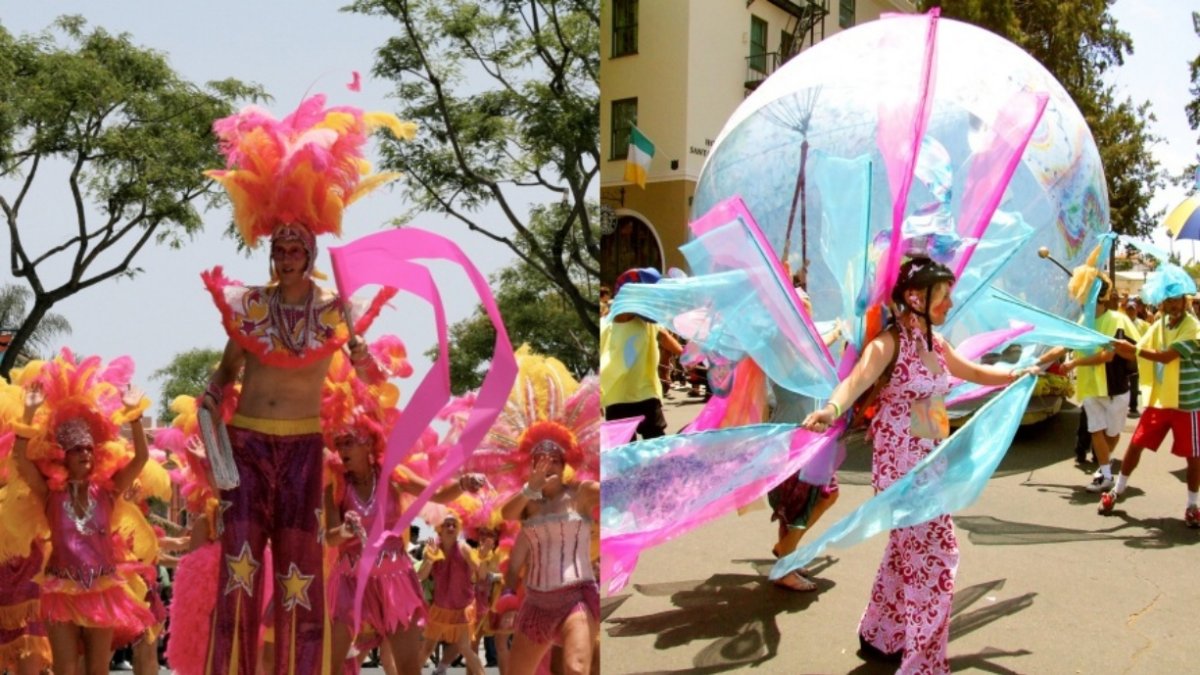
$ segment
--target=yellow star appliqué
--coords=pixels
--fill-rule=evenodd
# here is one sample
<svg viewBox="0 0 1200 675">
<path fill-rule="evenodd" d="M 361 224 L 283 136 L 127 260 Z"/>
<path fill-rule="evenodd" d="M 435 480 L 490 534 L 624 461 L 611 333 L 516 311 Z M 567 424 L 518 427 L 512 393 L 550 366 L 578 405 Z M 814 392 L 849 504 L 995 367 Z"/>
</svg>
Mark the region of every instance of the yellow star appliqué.
<svg viewBox="0 0 1200 675">
<path fill-rule="evenodd" d="M 308 589 L 315 575 L 302 575 L 296 564 L 292 562 L 289 567 L 287 575 L 277 574 L 283 593 L 281 604 L 284 611 L 291 611 L 298 605 L 306 609 L 312 610 L 308 595 Z"/>
<path fill-rule="evenodd" d="M 249 596 L 253 597 L 253 586 L 254 576 L 261 564 L 254 559 L 248 543 L 244 541 L 240 554 L 236 556 L 226 555 L 229 577 L 224 593 L 227 594 L 240 586 Z"/>
</svg>

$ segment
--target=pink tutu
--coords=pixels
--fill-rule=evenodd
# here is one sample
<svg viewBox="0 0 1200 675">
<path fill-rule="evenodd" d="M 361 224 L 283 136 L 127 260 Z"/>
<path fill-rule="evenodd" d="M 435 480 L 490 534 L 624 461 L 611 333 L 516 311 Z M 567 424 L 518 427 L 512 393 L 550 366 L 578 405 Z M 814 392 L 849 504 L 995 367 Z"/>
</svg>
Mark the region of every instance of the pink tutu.
<svg viewBox="0 0 1200 675">
<path fill-rule="evenodd" d="M 176 571 L 172 601 L 169 608 L 169 633 L 171 637 L 167 642 L 166 656 L 172 671 L 180 675 L 201 675 L 204 671 L 210 636 L 212 612 L 216 601 L 220 559 L 220 542 L 212 542 L 186 555 L 180 560 Z"/>
<path fill-rule="evenodd" d="M 594 581 L 551 591 L 538 591 L 527 588 L 516 622 L 516 630 L 535 642 L 542 644 L 556 642 L 561 628 L 566 619 L 576 612 L 585 611 L 598 621 L 599 615 L 599 598 L 598 587 Z"/>
<path fill-rule="evenodd" d="M 363 627 L 369 627 L 381 636 L 390 635 L 401 629 L 407 629 L 413 626 L 425 627 L 427 616 L 427 610 L 420 584 L 405 551 L 384 551 L 379 562 L 371 571 L 364 594 L 361 619 Z M 353 626 L 353 612 L 357 567 L 351 559 L 344 557 L 339 560 L 331 578 L 329 595 L 334 598 L 333 621 Z"/>
<path fill-rule="evenodd" d="M 90 586 L 85 586 L 77 581 L 48 575 L 43 583 L 41 598 L 41 615 L 44 622 L 72 623 L 83 627 L 112 628 L 114 632 L 112 645 L 121 645 L 130 643 L 155 623 L 155 618 L 147 606 L 131 595 L 124 583 L 113 573 L 94 579 Z"/>
</svg>

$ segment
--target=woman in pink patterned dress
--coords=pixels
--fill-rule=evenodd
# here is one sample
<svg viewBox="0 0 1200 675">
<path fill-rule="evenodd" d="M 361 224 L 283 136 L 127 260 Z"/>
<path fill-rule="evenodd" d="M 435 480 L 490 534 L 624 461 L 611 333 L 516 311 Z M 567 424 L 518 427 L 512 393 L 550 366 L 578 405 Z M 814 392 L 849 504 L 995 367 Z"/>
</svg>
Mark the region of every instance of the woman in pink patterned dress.
<svg viewBox="0 0 1200 675">
<path fill-rule="evenodd" d="M 884 490 L 907 473 L 943 439 L 949 432 L 944 399 L 950 389 L 949 376 L 987 385 L 1002 385 L 1012 382 L 1022 373 L 973 363 L 961 356 L 932 328 L 943 323 L 951 306 L 951 288 L 955 280 L 950 268 L 921 255 L 903 264 L 893 293 L 895 326 L 874 338 L 847 379 L 837 387 L 825 407 L 809 415 L 802 425 L 809 430 L 824 431 L 867 389 L 884 377 L 878 396 L 879 411 L 868 429 L 874 445 L 872 484 L 876 491 Z M 918 525 L 893 529 L 865 611 L 859 625 L 860 653 L 865 657 L 900 662 L 899 673 L 949 673 L 947 651 L 950 611 L 959 551 L 949 514 Z"/>
</svg>

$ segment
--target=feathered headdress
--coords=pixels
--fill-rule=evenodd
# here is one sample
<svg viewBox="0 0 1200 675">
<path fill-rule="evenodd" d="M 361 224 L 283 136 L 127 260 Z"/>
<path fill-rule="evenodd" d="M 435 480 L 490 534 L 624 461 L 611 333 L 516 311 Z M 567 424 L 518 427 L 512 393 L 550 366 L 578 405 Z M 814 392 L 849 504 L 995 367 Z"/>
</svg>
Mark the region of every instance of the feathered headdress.
<svg viewBox="0 0 1200 675">
<path fill-rule="evenodd" d="M 234 220 L 245 243 L 253 248 L 261 237 L 270 236 L 278 225 L 301 224 L 314 235 L 330 233 L 340 236 L 343 208 L 373 189 L 398 177 L 394 172 L 371 174 L 371 166 L 362 153 L 369 131 L 386 126 L 398 139 L 412 140 L 417 126 L 382 111 L 365 113 L 358 108 L 343 106 L 326 109 L 324 95 L 315 95 L 305 100 L 293 113 L 279 121 L 262 107 L 250 106 L 236 114 L 216 121 L 213 126 L 226 160 L 226 169 L 205 172 L 224 186 L 234 206 Z"/>
<path fill-rule="evenodd" d="M 100 358 L 95 356 L 77 360 L 69 349 L 65 349 L 50 362 L 31 364 L 22 371 L 19 383 L 25 387 L 37 382 L 46 399 L 30 425 L 15 425 L 30 439 L 27 453 L 46 477 L 51 489 L 62 489 L 66 483 L 65 450 L 72 445 L 85 440 L 92 444 L 94 455 L 92 480 L 107 483 L 113 474 L 133 456 L 127 441 L 119 435 L 121 425 L 140 417 L 151 401 L 143 398 L 133 410 L 125 412 L 120 393 L 129 384 L 133 371 L 133 360 L 126 356 L 115 359 L 104 369 Z"/>
<path fill-rule="evenodd" d="M 563 477 L 564 482 L 580 479 L 593 480 L 598 478 L 600 413 L 598 378 L 590 377 L 579 385 L 559 361 L 532 353 L 526 345 L 517 351 L 519 375 L 503 411 L 470 460 L 471 470 L 484 472 L 503 494 L 518 490 L 533 463 L 533 454 L 540 449 L 549 449 L 551 445 L 562 450 L 566 467 Z"/>
<path fill-rule="evenodd" d="M 347 432 L 359 434 L 370 439 L 372 446 L 372 460 L 377 463 L 381 460 L 391 428 L 399 416 L 398 403 L 400 390 L 390 382 L 370 386 L 359 379 L 353 366 L 341 352 L 335 352 L 324 382 L 322 392 L 322 427 L 324 431 L 326 447 L 333 448 L 335 437 Z M 406 354 L 406 349 L 402 341 L 394 335 L 384 335 L 371 344 L 369 350 L 382 370 L 391 378 L 409 377 L 413 371 Z"/>
</svg>

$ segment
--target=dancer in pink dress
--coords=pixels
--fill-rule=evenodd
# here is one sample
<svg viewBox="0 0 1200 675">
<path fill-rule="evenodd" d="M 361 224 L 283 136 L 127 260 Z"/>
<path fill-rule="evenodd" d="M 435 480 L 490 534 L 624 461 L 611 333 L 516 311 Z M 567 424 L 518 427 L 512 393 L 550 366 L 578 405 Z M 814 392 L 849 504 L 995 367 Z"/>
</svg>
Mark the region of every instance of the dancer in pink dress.
<svg viewBox="0 0 1200 675">
<path fill-rule="evenodd" d="M 510 672 L 519 675 L 532 674 L 553 644 L 563 647 L 563 671 L 571 675 L 589 673 L 599 630 L 599 594 L 591 558 L 593 511 L 599 506 L 599 484 L 594 481 L 566 482 L 563 476 L 567 457 L 576 458 L 580 453 L 573 435 L 557 422 L 541 421 L 531 425 L 522 437 L 521 452 L 532 457 L 534 462 L 525 487 L 513 496 L 503 509 L 505 520 L 520 520 L 522 530 L 509 565 L 525 565 L 525 595 L 517 619 L 509 662 Z"/>
<path fill-rule="evenodd" d="M 896 325 L 873 340 L 848 378 L 836 388 L 826 406 L 808 416 L 802 425 L 809 430 L 823 431 L 880 378 L 886 378 L 878 396 L 879 410 L 870 427 L 874 448 L 872 485 L 878 492 L 885 489 L 908 472 L 949 433 L 944 401 L 951 375 L 984 385 L 1007 385 L 1024 373 L 967 361 L 932 328 L 943 323 L 952 305 L 950 294 L 955 279 L 948 267 L 920 255 L 902 265 L 894 293 Z M 950 612 L 959 552 L 950 515 L 944 515 L 919 525 L 890 531 L 889 542 L 858 630 L 863 657 L 900 662 L 899 673 L 949 673 L 947 652 Z"/>
<path fill-rule="evenodd" d="M 355 640 L 354 602 L 357 586 L 357 575 L 365 538 L 381 515 L 377 491 L 387 436 L 399 415 L 393 404 L 398 397 L 392 385 L 367 386 L 343 357 L 335 355 L 322 389 L 322 425 L 326 432 L 326 443 L 336 452 L 341 464 L 333 463 L 335 473 L 341 472 L 326 490 L 324 510 L 327 524 L 325 544 L 338 549 L 338 557 L 329 579 L 332 627 L 332 671 L 340 671 Z M 421 668 L 421 638 L 429 616 L 421 586 L 407 553 L 409 528 L 403 527 L 401 536 L 389 538 L 376 556 L 364 592 L 360 627 L 374 632 L 379 639 L 389 645 L 398 671 L 405 675 L 419 675 Z M 390 476 L 387 485 L 395 492 L 384 525 L 394 531 L 406 506 L 429 485 L 427 480 L 403 464 Z M 400 340 L 386 335 L 373 346 L 381 367 L 389 376 L 403 376 L 411 372 Z M 431 500 L 447 504 L 467 491 L 476 491 L 486 482 L 479 474 L 467 474 L 438 488 Z"/>
<path fill-rule="evenodd" d="M 99 374 L 100 359 L 90 358 L 77 363 L 67 350 L 46 366 L 26 391 L 24 423 L 18 426 L 14 452 L 17 468 L 35 498 L 43 504 L 50 531 L 50 551 L 41 592 L 41 617 L 46 623 L 56 673 L 76 674 L 82 655 L 85 671 L 91 675 L 106 674 L 112 645 L 128 643 L 153 624 L 156 620 L 141 598 L 135 596 L 118 573 L 112 533 L 118 528 L 113 518 L 116 499 L 132 485 L 150 456 L 140 418 L 148 403 L 137 389 L 125 385 L 119 404 L 114 400 L 121 374 L 132 364 L 118 364 Z M 129 422 L 134 452 L 131 459 L 126 455 L 126 443 L 117 433 L 120 422 Z"/>
</svg>

